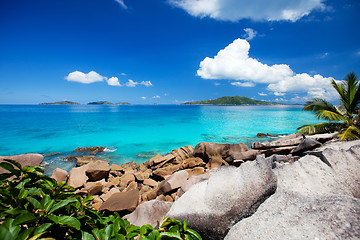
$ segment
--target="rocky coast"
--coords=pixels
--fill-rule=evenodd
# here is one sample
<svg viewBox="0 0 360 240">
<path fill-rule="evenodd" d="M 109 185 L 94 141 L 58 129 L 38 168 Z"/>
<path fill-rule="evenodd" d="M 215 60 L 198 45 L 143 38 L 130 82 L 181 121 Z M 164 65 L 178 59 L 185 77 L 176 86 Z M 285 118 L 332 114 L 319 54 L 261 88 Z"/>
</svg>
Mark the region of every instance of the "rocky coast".
<svg viewBox="0 0 360 240">
<path fill-rule="evenodd" d="M 76 157 L 77 166 L 68 172 L 56 168 L 51 176 L 58 181 L 65 181 L 82 196 L 93 195 L 92 206 L 100 211 L 116 211 L 135 225 L 151 224 L 155 226 L 161 217 L 165 215 L 175 219 L 188 221 L 190 227 L 199 232 L 204 239 L 360 239 L 360 141 L 338 142 L 334 134 L 322 134 L 305 137 L 292 134 L 271 142 L 254 142 L 249 149 L 244 143 L 234 144 L 222 144 L 202 142 L 194 146 L 184 146 L 163 156 L 158 155 L 143 163 L 138 164 L 131 162 L 118 165 L 97 159 L 97 153 L 104 151 L 102 147 L 79 148 L 75 151 L 82 151 L 89 154 Z M 39 165 L 40 155 L 23 155 L 21 156 L 4 156 L 0 158 L 26 159 L 25 165 Z"/>
</svg>

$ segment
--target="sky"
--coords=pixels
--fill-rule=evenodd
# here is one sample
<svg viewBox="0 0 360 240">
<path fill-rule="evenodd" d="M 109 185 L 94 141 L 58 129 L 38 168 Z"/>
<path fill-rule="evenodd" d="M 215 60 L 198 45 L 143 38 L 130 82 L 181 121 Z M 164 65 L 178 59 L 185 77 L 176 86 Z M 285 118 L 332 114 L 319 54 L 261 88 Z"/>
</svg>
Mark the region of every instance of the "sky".
<svg viewBox="0 0 360 240">
<path fill-rule="evenodd" d="M 0 0 L 0 104 L 33 104 L 66 100 L 78 102 L 84 104 L 95 101 L 128 102 L 135 104 L 178 104 L 189 101 L 215 99 L 224 96 L 245 96 L 253 99 L 289 103 L 303 103 L 317 96 L 336 103 L 337 96 L 330 84 L 331 80 L 341 81 L 347 73 L 353 71 L 360 75 L 360 1 L 354 0 L 150 0 Z"/>
</svg>

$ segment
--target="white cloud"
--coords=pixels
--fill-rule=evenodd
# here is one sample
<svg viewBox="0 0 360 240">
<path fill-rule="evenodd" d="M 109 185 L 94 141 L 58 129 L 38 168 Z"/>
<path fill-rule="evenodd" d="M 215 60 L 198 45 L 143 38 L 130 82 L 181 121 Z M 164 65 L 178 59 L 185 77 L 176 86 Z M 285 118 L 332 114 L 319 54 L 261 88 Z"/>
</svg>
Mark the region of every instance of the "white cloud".
<svg viewBox="0 0 360 240">
<path fill-rule="evenodd" d="M 139 83 L 134 81 L 130 79 L 129 78 L 128 83 L 127 81 L 124 85 L 128 87 L 137 87 L 135 86 L 139 84 Z"/>
<path fill-rule="evenodd" d="M 148 98 L 146 97 L 141 97 L 141 99 L 146 100 Z"/>
<path fill-rule="evenodd" d="M 126 73 L 122 73 L 119 75 L 126 76 Z"/>
<path fill-rule="evenodd" d="M 269 94 L 263 93 L 258 92 L 258 95 L 263 96 L 267 96 Z"/>
<path fill-rule="evenodd" d="M 124 2 L 123 0 L 115 0 L 118 4 L 119 2 L 119 4 L 122 8 L 127 9 L 127 7 Z"/>
<path fill-rule="evenodd" d="M 152 86 L 152 83 L 149 81 L 144 81 L 140 82 L 140 84 L 145 86 L 148 87 Z"/>
<path fill-rule="evenodd" d="M 323 5 L 324 0 L 274 0 L 270 1 L 266 0 L 254 0 L 250 1 L 246 0 L 168 0 L 172 5 L 183 9 L 193 16 L 198 17 L 208 17 L 219 20 L 237 21 L 241 19 L 251 19 L 257 21 L 267 20 L 270 21 L 276 21 L 283 20 L 296 21 L 304 16 L 309 15 L 312 10 L 322 10 L 326 8 L 324 4 Z"/>
<path fill-rule="evenodd" d="M 251 28 L 246 28 L 244 29 L 245 33 L 243 36 L 246 40 L 251 40 L 257 35 L 257 31 L 256 31 Z"/>
<path fill-rule="evenodd" d="M 119 82 L 118 78 L 116 77 L 112 77 L 106 80 L 108 84 L 108 85 L 113 86 L 122 86 Z"/>
<path fill-rule="evenodd" d="M 91 83 L 104 81 L 107 78 L 100 75 L 94 71 L 90 71 L 90 72 L 86 74 L 82 72 L 78 71 L 74 71 L 74 72 L 67 74 L 69 75 L 64 78 L 68 81 L 78 82 L 80 83 L 89 84 Z"/>
<path fill-rule="evenodd" d="M 333 78 L 324 77 L 319 74 L 312 76 L 306 73 L 298 74 L 294 73 L 288 65 L 284 64 L 267 65 L 253 58 L 249 57 L 250 44 L 245 40 L 241 39 L 237 39 L 219 52 L 216 56 L 212 58 L 207 57 L 200 63 L 200 67 L 197 72 L 197 75 L 205 79 L 224 79 L 240 81 L 245 81 L 245 83 L 234 82 L 232 85 L 241 85 L 247 83 L 261 83 L 268 84 L 267 90 L 271 91 L 277 96 L 284 96 L 286 92 L 299 93 L 305 93 L 309 96 L 315 96 L 323 97 L 330 100 L 336 96 L 335 92 L 330 83 Z"/>
<path fill-rule="evenodd" d="M 256 85 L 252 82 L 233 82 L 230 84 L 236 86 L 241 87 L 253 87 Z"/>
<path fill-rule="evenodd" d="M 161 97 L 159 96 L 155 96 L 151 97 L 154 99 L 157 98 L 157 99 Z"/>
</svg>

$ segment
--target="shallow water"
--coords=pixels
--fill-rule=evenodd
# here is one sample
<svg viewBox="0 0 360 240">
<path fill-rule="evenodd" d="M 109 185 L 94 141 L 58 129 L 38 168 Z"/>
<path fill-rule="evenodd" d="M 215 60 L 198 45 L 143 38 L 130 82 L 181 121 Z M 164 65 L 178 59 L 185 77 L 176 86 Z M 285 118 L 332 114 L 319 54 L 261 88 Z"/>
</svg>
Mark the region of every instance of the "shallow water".
<svg viewBox="0 0 360 240">
<path fill-rule="evenodd" d="M 275 134 L 287 134 L 295 132 L 298 127 L 307 124 L 312 124 L 320 122 L 310 113 L 301 111 L 301 106 L 200 106 L 165 105 L 148 106 L 144 105 L 120 106 L 114 105 L 0 105 L 0 155 L 9 155 L 33 152 L 44 154 L 58 152 L 62 154 L 45 158 L 45 162 L 52 168 L 58 166 L 68 169 L 75 163 L 61 161 L 68 155 L 73 155 L 72 150 L 78 147 L 99 146 L 107 147 L 108 151 L 100 155 L 114 163 L 121 163 L 133 160 L 139 163 L 147 160 L 158 153 L 163 154 L 169 152 L 173 149 L 189 144 L 194 146 L 201 141 L 207 141 L 223 143 L 231 143 L 259 141 L 255 136 L 259 132 Z"/>
</svg>

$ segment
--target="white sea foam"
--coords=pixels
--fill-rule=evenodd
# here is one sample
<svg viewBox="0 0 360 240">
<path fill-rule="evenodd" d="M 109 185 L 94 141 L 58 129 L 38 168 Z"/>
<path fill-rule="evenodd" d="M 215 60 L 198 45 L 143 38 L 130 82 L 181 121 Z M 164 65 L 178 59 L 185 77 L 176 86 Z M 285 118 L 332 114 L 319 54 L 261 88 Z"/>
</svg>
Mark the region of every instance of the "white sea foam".
<svg viewBox="0 0 360 240">
<path fill-rule="evenodd" d="M 117 151 L 117 148 L 113 147 L 107 147 L 102 151 L 105 152 L 113 152 Z"/>
</svg>

